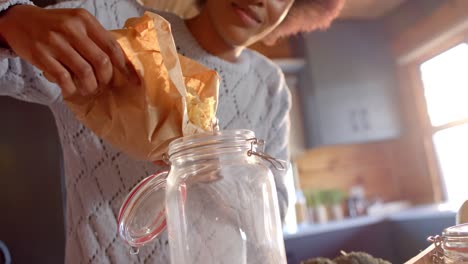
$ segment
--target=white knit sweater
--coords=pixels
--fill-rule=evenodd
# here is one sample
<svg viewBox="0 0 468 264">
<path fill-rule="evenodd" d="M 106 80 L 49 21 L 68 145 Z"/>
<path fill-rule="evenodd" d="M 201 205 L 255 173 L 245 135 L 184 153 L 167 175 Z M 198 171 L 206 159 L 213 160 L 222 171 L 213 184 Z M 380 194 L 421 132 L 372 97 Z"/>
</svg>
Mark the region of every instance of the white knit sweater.
<svg viewBox="0 0 468 264">
<path fill-rule="evenodd" d="M 117 235 L 117 214 L 122 203 L 129 191 L 146 176 L 161 170 L 151 163 L 132 159 L 101 140 L 77 120 L 63 102 L 59 88 L 45 79 L 40 71 L 18 58 L 6 50 L 0 50 L 0 95 L 7 95 L 21 100 L 43 104 L 49 106 L 55 118 L 60 137 L 64 157 L 66 185 L 66 263 L 169 263 L 167 233 L 139 251 L 141 253 L 135 256 L 129 254 L 129 248 Z M 248 50 L 243 52 L 238 62 L 231 63 L 209 54 L 201 48 L 186 27 L 184 21 L 173 15 L 163 14 L 171 23 L 176 45 L 180 53 L 194 59 L 218 72 L 222 79 L 219 94 L 219 107 L 217 115 L 222 129 L 238 129 L 243 128 L 253 130 L 258 138 L 264 138 L 267 142 L 266 151 L 277 158 L 288 159 L 287 147 L 289 127 L 288 113 L 290 105 L 290 96 L 280 69 L 258 53 Z M 107 30 L 121 28 L 127 18 L 141 15 L 146 10 L 133 0 L 85 0 L 87 1 L 62 2 L 52 8 L 62 8 L 81 7 L 94 14 Z M 275 177 L 282 217 L 287 206 L 287 194 L 282 173 L 275 173 Z M 7 9 L 11 5 L 30 2 L 23 0 L 0 0 L 0 11 Z"/>
</svg>

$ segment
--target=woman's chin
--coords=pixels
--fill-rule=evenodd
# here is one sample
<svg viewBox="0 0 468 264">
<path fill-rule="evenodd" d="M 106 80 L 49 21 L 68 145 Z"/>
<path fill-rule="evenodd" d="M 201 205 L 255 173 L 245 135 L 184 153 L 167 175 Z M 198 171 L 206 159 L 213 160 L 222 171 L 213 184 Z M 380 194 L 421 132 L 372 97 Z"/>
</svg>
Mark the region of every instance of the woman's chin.
<svg viewBox="0 0 468 264">
<path fill-rule="evenodd" d="M 220 32 L 225 42 L 231 46 L 236 47 L 245 47 L 249 46 L 259 40 L 255 38 L 255 37 L 241 29 L 233 29 L 229 30 L 223 30 Z"/>
</svg>

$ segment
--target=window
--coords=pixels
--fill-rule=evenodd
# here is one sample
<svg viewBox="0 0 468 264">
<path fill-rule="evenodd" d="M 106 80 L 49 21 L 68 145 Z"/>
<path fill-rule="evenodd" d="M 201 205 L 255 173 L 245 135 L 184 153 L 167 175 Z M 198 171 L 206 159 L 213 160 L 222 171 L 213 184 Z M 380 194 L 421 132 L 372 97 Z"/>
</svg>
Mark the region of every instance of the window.
<svg viewBox="0 0 468 264">
<path fill-rule="evenodd" d="M 466 200 L 468 200 L 468 44 L 464 43 L 444 52 L 421 64 L 420 70 L 423 83 L 425 100 L 428 114 L 431 126 L 432 138 L 435 152 L 445 188 L 446 196 L 449 203 L 458 206 Z"/>
</svg>

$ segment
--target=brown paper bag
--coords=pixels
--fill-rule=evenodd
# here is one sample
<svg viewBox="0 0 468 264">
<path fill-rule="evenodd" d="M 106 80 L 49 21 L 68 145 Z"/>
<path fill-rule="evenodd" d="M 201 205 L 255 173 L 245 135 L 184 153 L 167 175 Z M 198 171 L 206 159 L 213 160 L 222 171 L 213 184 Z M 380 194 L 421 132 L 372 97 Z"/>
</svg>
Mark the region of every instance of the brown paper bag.
<svg viewBox="0 0 468 264">
<path fill-rule="evenodd" d="M 192 60 L 177 54 L 169 23 L 161 17 L 155 14 L 147 12 L 141 17 L 127 20 L 124 29 L 112 31 L 128 59 L 135 69 L 141 79 L 141 85 L 132 84 L 125 75 L 114 69 L 114 76 L 110 85 L 100 88 L 97 94 L 89 96 L 82 96 L 77 93 L 63 99 L 79 120 L 96 134 L 122 151 L 136 158 L 152 161 L 161 160 L 169 142 L 176 138 L 201 132 L 210 131 L 215 120 L 217 106 L 219 79 L 217 73 Z"/>
</svg>

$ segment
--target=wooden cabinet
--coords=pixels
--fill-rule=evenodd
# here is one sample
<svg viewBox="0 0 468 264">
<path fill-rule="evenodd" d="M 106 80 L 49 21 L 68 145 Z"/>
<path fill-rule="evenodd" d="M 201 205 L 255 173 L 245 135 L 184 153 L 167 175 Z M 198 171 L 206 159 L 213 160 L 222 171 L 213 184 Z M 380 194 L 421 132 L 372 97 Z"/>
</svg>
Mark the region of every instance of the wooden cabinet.
<svg viewBox="0 0 468 264">
<path fill-rule="evenodd" d="M 321 145 L 355 143 L 393 138 L 399 135 L 398 107 L 395 99 L 397 90 L 393 63 L 388 42 L 383 31 L 383 26 L 378 23 L 352 21 L 335 23 L 328 31 L 308 34 L 305 38 L 308 64 L 301 77 L 300 89 L 305 119 L 306 134 L 308 148 Z"/>
</svg>

